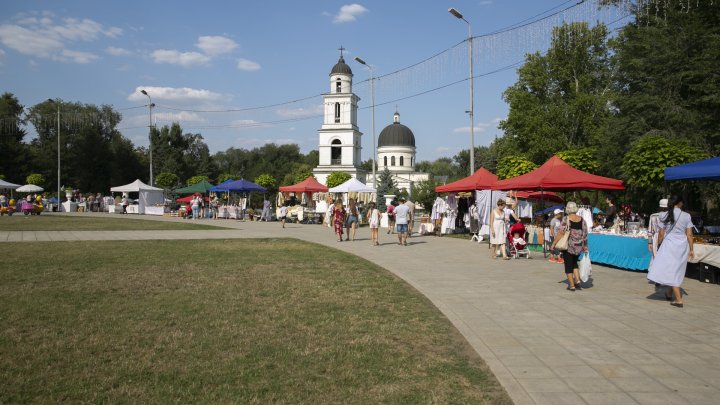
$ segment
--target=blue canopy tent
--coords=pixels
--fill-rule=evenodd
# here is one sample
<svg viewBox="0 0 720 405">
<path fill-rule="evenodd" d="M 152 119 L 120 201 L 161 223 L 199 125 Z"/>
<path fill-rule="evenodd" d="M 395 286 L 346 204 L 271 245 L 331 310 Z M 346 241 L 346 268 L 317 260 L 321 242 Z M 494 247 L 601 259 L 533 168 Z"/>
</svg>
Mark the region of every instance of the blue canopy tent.
<svg viewBox="0 0 720 405">
<path fill-rule="evenodd" d="M 665 168 L 664 172 L 666 181 L 683 180 L 703 180 L 720 181 L 720 156 L 708 159 L 694 162 L 676 166 Z"/>
<path fill-rule="evenodd" d="M 268 190 L 261 186 L 249 181 L 243 179 L 239 179 L 241 180 L 234 181 L 224 186 L 229 192 L 251 192 L 256 191 L 265 192 Z"/>
<path fill-rule="evenodd" d="M 214 192 L 227 192 L 229 191 L 227 187 L 225 187 L 229 184 L 234 182 L 234 180 L 233 179 L 229 179 L 217 185 L 210 188 L 209 191 Z"/>
</svg>

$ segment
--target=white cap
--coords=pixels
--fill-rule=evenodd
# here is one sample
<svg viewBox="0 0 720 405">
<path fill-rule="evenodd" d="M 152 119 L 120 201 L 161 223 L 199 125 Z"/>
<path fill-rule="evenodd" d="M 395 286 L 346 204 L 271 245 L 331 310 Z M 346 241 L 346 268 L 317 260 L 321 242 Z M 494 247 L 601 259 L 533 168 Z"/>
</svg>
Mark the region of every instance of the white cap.
<svg viewBox="0 0 720 405">
<path fill-rule="evenodd" d="M 555 215 L 559 214 L 563 212 L 563 210 L 559 209 L 555 209 L 553 213 Z"/>
<path fill-rule="evenodd" d="M 667 208 L 668 206 L 668 199 L 661 199 L 659 202 L 659 207 L 662 208 Z"/>
</svg>

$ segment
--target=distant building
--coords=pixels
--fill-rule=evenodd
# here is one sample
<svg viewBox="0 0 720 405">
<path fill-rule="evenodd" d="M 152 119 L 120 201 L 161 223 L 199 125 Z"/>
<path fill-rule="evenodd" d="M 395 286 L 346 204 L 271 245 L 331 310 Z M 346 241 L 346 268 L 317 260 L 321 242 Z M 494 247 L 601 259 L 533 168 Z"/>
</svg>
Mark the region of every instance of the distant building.
<svg viewBox="0 0 720 405">
<path fill-rule="evenodd" d="M 366 172 L 361 167 L 361 140 L 362 134 L 357 127 L 357 112 L 359 97 L 352 93 L 352 71 L 344 60 L 341 47 L 341 53 L 338 61 L 333 67 L 329 75 L 330 87 L 330 92 L 323 95 L 324 103 L 324 119 L 322 127 L 318 132 L 319 138 L 319 165 L 313 170 L 313 174 L 320 183 L 327 184 L 327 177 L 332 173 L 338 171 L 344 171 L 361 181 L 366 182 Z"/>
</svg>

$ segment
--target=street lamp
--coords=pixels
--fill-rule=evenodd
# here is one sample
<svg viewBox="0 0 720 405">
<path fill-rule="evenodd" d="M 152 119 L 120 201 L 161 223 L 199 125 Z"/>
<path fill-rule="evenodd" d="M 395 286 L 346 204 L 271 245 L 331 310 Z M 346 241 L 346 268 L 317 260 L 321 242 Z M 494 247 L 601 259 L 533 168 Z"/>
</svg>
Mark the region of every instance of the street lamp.
<svg viewBox="0 0 720 405">
<path fill-rule="evenodd" d="M 459 11 L 454 8 L 449 8 L 447 11 L 457 18 L 466 22 L 468 26 L 468 35 L 469 57 L 469 68 L 470 90 L 470 109 L 469 113 L 470 119 L 471 142 L 470 155 L 470 175 L 474 174 L 474 114 L 473 91 L 473 40 L 471 30 L 471 25 L 463 16 Z"/>
<path fill-rule="evenodd" d="M 57 106 L 57 169 L 57 212 L 60 212 L 61 202 L 60 190 L 61 184 L 61 154 L 60 149 L 61 145 L 60 138 L 60 103 L 52 99 L 48 99 L 48 102 Z"/>
<path fill-rule="evenodd" d="M 375 105 L 374 98 L 374 82 L 373 67 L 367 64 L 364 60 L 359 57 L 353 58 L 359 63 L 369 68 L 370 72 L 371 96 L 371 113 L 373 148 L 373 161 L 372 165 L 373 183 L 373 188 L 377 188 L 376 183 L 376 152 L 377 154 L 376 145 L 375 130 L 374 109 Z"/>
<path fill-rule="evenodd" d="M 150 162 L 149 171 L 149 176 L 150 186 L 154 186 L 153 177 L 153 157 L 152 134 L 152 130 L 153 126 L 152 117 L 152 110 L 155 105 L 152 101 L 151 97 L 143 88 L 140 92 L 148 97 L 149 101 L 148 107 L 149 109 L 149 158 Z"/>
</svg>

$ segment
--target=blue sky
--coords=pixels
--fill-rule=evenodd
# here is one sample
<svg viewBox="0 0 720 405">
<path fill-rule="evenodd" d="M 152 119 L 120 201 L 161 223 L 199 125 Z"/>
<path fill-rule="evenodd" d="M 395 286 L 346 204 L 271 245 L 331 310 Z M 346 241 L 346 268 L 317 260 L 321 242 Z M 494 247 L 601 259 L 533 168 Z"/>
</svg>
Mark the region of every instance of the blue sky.
<svg viewBox="0 0 720 405">
<path fill-rule="evenodd" d="M 448 7 L 456 7 L 472 25 L 473 36 L 488 34 L 522 22 L 528 25 L 476 39 L 474 57 L 475 145 L 488 145 L 495 136 L 501 135 L 496 123 L 508 113 L 501 93 L 516 80 L 515 63 L 522 61 L 525 53 L 547 48 L 552 27 L 564 21 L 597 21 L 616 22 L 623 15 L 621 10 L 598 10 L 594 1 L 523 0 L 311 1 L 96 1 L 86 0 L 52 1 L 4 1 L 0 14 L 0 91 L 14 93 L 26 108 L 51 97 L 80 103 L 111 104 L 124 115 L 120 130 L 137 145 L 147 145 L 147 97 L 138 91 L 145 88 L 157 106 L 152 112 L 157 126 L 179 121 L 186 132 L 201 133 L 213 153 L 230 147 L 253 148 L 269 142 L 299 144 L 303 153 L 316 148 L 321 120 L 322 93 L 329 91 L 328 73 L 338 59 L 340 46 L 346 48 L 345 59 L 354 72 L 354 92 L 360 96 L 359 125 L 363 135 L 363 160 L 372 158 L 369 70 L 352 59 L 357 55 L 373 66 L 376 80 L 376 136 L 390 122 L 397 107 L 403 123 L 415 132 L 418 160 L 433 160 L 469 148 L 469 86 L 468 81 L 467 24 L 448 13 Z"/>
</svg>

